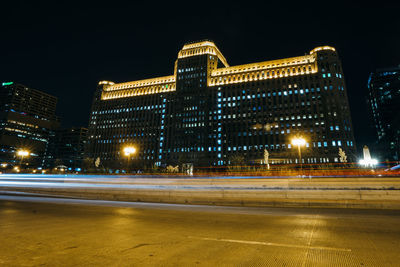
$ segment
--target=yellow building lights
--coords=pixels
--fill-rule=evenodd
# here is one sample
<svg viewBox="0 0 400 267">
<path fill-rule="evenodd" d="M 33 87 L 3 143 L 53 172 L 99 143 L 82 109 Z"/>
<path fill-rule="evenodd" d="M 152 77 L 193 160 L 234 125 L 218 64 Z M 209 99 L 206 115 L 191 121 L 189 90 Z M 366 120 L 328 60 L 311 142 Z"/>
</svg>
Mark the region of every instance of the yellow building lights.
<svg viewBox="0 0 400 267">
<path fill-rule="evenodd" d="M 108 81 L 101 81 L 97 84 L 102 85 L 114 85 L 114 82 Z"/>
<path fill-rule="evenodd" d="M 229 68 L 217 69 L 212 72 L 208 82 L 209 87 L 223 84 L 231 84 L 278 78 L 301 75 L 309 75 L 318 72 L 318 68 L 314 56 L 305 56 L 303 57 L 299 57 L 288 59 L 269 61 L 250 64 L 234 66 Z"/>
<path fill-rule="evenodd" d="M 163 93 L 174 91 L 176 90 L 176 86 L 175 83 L 167 83 L 163 84 L 149 86 L 145 86 L 133 89 L 131 88 L 116 90 L 111 91 L 103 90 L 101 97 L 102 100 L 130 97 L 144 95 Z"/>
<path fill-rule="evenodd" d="M 310 54 L 314 54 L 314 53 L 319 51 L 326 50 L 336 51 L 334 47 L 328 46 L 320 46 L 322 47 L 317 47 L 310 51 Z"/>
<path fill-rule="evenodd" d="M 104 87 L 103 88 L 101 99 L 104 100 L 120 98 L 152 94 L 162 93 L 174 91 L 176 87 L 175 82 L 175 75 L 161 77 L 155 78 L 142 80 L 123 83 L 114 84 L 109 84 L 103 83 Z"/>
<path fill-rule="evenodd" d="M 209 41 L 205 41 L 201 42 L 198 42 L 184 45 L 183 47 L 178 54 L 178 59 L 187 57 L 200 55 L 209 54 L 217 56 L 224 65 L 225 67 L 229 67 L 229 65 L 226 60 L 225 58 L 214 43 Z"/>
<path fill-rule="evenodd" d="M 172 76 L 167 76 L 155 78 L 141 80 L 129 82 L 115 84 L 109 85 L 105 85 L 103 90 L 106 91 L 111 91 L 127 89 L 145 87 L 147 87 L 155 85 L 163 85 L 171 83 L 175 83 L 175 75 L 170 75 Z"/>
<path fill-rule="evenodd" d="M 328 46 L 323 46 L 312 49 L 309 55 L 269 61 L 233 66 L 230 67 L 224 57 L 213 42 L 209 41 L 200 42 L 185 44 L 178 54 L 178 59 L 205 54 L 214 55 L 218 57 L 225 67 L 212 70 L 209 71 L 207 79 L 208 87 L 228 84 L 243 83 L 255 81 L 313 74 L 318 72 L 316 51 L 328 50 L 335 51 L 335 48 Z M 176 90 L 176 63 L 174 75 L 136 81 L 115 84 L 109 81 L 100 81 L 98 85 L 103 85 L 103 89 L 101 99 L 106 100 L 153 94 L 171 92 Z"/>
</svg>

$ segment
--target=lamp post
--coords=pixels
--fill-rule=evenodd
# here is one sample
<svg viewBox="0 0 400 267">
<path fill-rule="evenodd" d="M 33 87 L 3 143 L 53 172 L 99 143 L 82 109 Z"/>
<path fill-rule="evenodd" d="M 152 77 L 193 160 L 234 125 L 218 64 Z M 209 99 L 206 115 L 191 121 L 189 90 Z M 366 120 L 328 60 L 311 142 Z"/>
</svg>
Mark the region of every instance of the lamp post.
<svg viewBox="0 0 400 267">
<path fill-rule="evenodd" d="M 20 163 L 21 167 L 23 162 L 24 157 L 28 157 L 30 154 L 31 153 L 27 150 L 21 149 L 22 150 L 18 150 L 16 154 L 17 154 L 17 156 L 21 157 Z"/>
<path fill-rule="evenodd" d="M 127 158 L 127 170 L 131 169 L 129 167 L 129 166 L 131 154 L 132 155 L 136 153 L 136 148 L 132 146 L 127 146 L 123 148 L 123 152 L 124 154 Z"/>
<path fill-rule="evenodd" d="M 301 150 L 301 146 L 304 146 L 306 144 L 306 140 L 304 138 L 300 137 L 295 137 L 297 138 L 292 139 L 292 143 L 293 145 L 298 147 L 298 151 L 300 164 L 301 169 L 300 173 L 302 177 L 302 165 Z"/>
</svg>

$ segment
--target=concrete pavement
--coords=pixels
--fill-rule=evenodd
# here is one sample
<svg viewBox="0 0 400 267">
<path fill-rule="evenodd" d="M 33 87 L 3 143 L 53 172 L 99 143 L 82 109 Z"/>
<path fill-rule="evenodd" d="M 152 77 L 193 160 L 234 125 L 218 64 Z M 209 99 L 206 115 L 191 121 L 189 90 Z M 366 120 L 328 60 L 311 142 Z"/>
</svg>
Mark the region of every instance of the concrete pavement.
<svg viewBox="0 0 400 267">
<path fill-rule="evenodd" d="M 400 261 L 400 213 L 395 211 L 344 209 L 247 208 L 157 204 L 39 198 L 29 198 L 17 196 L 0 196 L 0 265 L 5 266 L 197 266 L 397 266 Z"/>
</svg>

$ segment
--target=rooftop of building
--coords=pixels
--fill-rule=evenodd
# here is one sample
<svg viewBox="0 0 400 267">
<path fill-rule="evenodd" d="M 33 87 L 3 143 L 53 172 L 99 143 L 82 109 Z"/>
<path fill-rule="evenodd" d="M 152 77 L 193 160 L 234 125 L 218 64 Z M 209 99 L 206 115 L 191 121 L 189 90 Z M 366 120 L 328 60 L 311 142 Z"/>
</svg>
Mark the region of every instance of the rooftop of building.
<svg viewBox="0 0 400 267">
<path fill-rule="evenodd" d="M 265 61 L 234 66 L 229 66 L 225 58 L 212 40 L 205 39 L 198 41 L 193 41 L 185 43 L 182 48 L 178 53 L 178 59 L 207 54 L 217 56 L 224 66 L 224 67 L 212 70 L 211 74 L 211 78 L 223 75 L 267 70 L 308 64 L 309 65 L 313 63 L 316 59 L 315 54 L 320 51 L 332 51 L 336 52 L 336 48 L 329 46 L 323 46 L 317 47 L 311 50 L 308 55 L 289 58 Z M 107 93 L 108 96 L 102 95 L 103 100 L 109 99 L 134 96 L 140 95 L 157 93 L 175 91 L 176 73 L 172 74 L 174 75 L 120 83 L 116 83 L 109 81 L 100 81 L 98 85 L 103 85 L 103 93 Z M 301 71 L 295 75 L 314 73 L 318 71 L 314 65 L 311 70 Z M 117 92 L 121 92 L 128 89 L 135 89 L 135 92 L 115 93 Z M 208 85 L 220 84 L 217 81 Z M 278 75 L 271 78 L 283 77 Z M 240 82 L 241 80 L 235 80 L 236 82 Z M 243 80 L 244 82 L 248 80 Z"/>
<path fill-rule="evenodd" d="M 23 84 L 12 81 L 6 81 L 8 82 L 3 82 L 1 83 L 1 87 L 6 87 L 11 86 L 13 87 L 22 89 L 23 88 L 27 90 L 30 90 L 36 93 L 43 95 L 45 95 L 50 98 L 55 98 L 53 99 L 57 100 L 57 97 L 55 96 L 40 90 L 29 87 Z"/>
</svg>

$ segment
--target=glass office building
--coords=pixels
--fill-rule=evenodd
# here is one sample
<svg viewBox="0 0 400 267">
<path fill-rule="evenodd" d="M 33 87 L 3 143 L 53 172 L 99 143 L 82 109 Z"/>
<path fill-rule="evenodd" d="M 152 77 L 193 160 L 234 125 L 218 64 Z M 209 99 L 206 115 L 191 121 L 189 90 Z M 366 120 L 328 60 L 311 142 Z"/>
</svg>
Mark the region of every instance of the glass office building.
<svg viewBox="0 0 400 267">
<path fill-rule="evenodd" d="M 377 69 L 376 71 L 370 74 L 368 85 L 368 100 L 373 116 L 376 131 L 378 138 L 377 142 L 379 151 L 380 160 L 398 161 L 400 156 L 400 146 L 399 142 L 400 132 L 400 120 L 399 116 L 400 106 L 400 67 L 395 67 L 393 68 Z"/>
<path fill-rule="evenodd" d="M 59 125 L 59 121 L 55 114 L 57 101 L 57 98 L 44 92 L 30 88 L 24 85 L 12 82 L 3 82 L 0 87 L 0 162 L 8 163 L 18 165 L 21 159 L 15 153 L 20 149 L 29 150 L 30 156 L 25 159 L 25 163 L 32 167 L 36 167 L 43 166 L 46 158 L 50 139 L 54 134 L 56 129 Z"/>
</svg>

